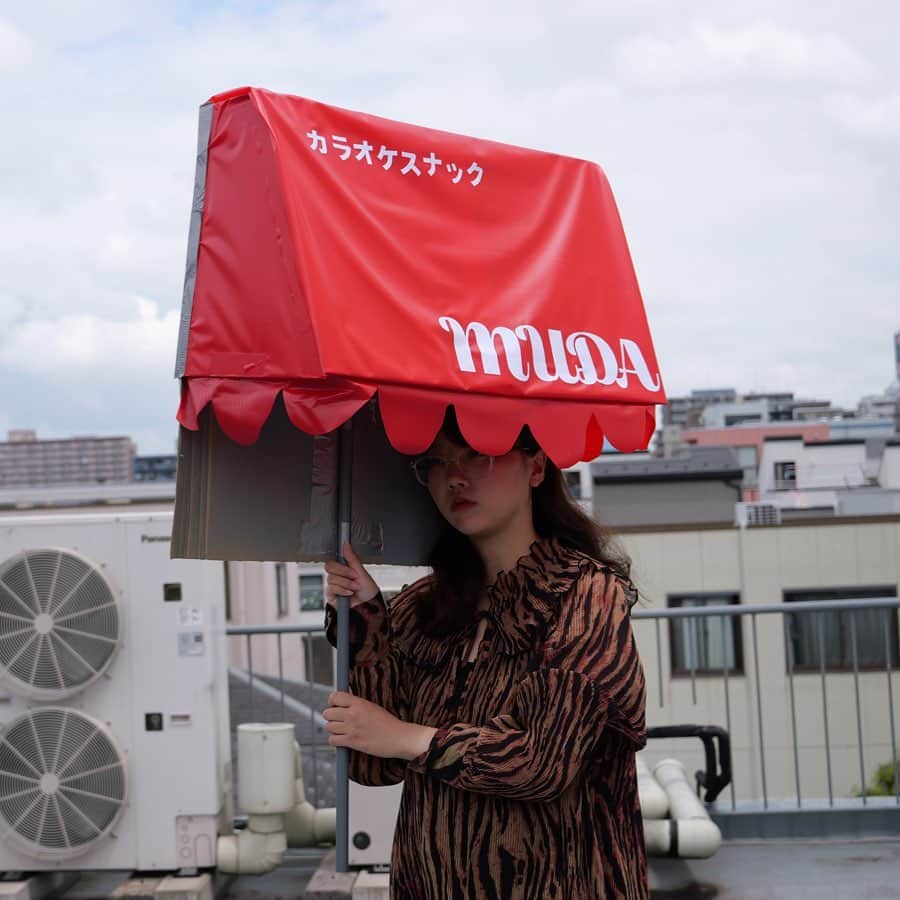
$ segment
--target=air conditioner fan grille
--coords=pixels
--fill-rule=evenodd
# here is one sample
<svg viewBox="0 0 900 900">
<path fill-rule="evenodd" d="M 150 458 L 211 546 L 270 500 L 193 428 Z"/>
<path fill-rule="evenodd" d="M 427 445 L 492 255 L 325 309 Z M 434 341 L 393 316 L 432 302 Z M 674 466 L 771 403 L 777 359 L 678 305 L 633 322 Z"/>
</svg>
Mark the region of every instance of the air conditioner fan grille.
<svg viewBox="0 0 900 900">
<path fill-rule="evenodd" d="M 112 825 L 123 806 L 125 797 L 125 775 L 123 758 L 103 728 L 85 715 L 70 709 L 46 708 L 29 711 L 9 724 L 0 737 L 0 815 L 10 830 L 22 840 L 42 851 L 55 851 L 64 855 L 84 849 L 103 835 Z"/>
<path fill-rule="evenodd" d="M 52 549 L 23 552 L 0 566 L 0 664 L 8 677 L 34 691 L 62 695 L 81 688 L 96 678 L 107 666 L 118 645 L 120 623 L 117 603 L 106 579 L 96 566 L 76 554 Z"/>
</svg>

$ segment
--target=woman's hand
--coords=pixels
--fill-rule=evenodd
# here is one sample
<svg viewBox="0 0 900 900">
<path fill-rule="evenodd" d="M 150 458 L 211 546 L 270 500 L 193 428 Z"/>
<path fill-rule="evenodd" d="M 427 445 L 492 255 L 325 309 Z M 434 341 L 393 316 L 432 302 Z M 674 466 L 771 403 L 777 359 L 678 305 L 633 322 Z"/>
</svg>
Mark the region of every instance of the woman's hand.
<svg viewBox="0 0 900 900">
<path fill-rule="evenodd" d="M 349 693 L 336 691 L 329 695 L 329 707 L 324 710 L 323 716 L 327 720 L 326 729 L 330 735 L 327 743 L 336 747 L 346 747 L 375 756 L 387 758 L 414 759 L 427 749 L 435 732 L 435 728 L 404 722 L 378 705 Z"/>
<path fill-rule="evenodd" d="M 379 588 L 362 564 L 352 547 L 349 543 L 344 543 L 342 550 L 348 566 L 335 561 L 330 561 L 325 564 L 325 570 L 327 574 L 325 591 L 326 601 L 332 606 L 336 608 L 338 595 L 350 596 L 350 605 L 354 606 L 372 599 L 379 593 Z"/>
</svg>

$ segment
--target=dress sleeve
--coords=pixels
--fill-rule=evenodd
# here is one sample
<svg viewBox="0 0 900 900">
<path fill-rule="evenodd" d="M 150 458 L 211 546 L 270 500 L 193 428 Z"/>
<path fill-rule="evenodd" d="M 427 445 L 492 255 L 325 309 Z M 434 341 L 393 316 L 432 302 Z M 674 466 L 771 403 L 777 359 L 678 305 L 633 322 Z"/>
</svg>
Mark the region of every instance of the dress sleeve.
<svg viewBox="0 0 900 900">
<path fill-rule="evenodd" d="M 558 622 L 544 648 L 540 667 L 528 673 L 515 687 L 509 710 L 480 726 L 460 722 L 439 727 L 426 751 L 408 763 L 409 770 L 431 775 L 464 790 L 526 800 L 549 800 L 562 793 L 592 756 L 607 727 L 628 735 L 637 751 L 646 744 L 644 674 L 632 633 L 628 595 L 617 577 L 605 570 L 596 569 L 583 573 L 563 605 Z"/>
<path fill-rule="evenodd" d="M 350 608 L 350 655 L 349 692 L 379 705 L 404 721 L 408 721 L 408 701 L 404 687 L 405 681 L 402 675 L 402 658 L 392 645 L 388 610 L 381 592 L 374 599 Z M 373 786 L 387 786 L 403 781 L 407 764 L 407 760 L 396 758 L 383 758 L 349 749 L 348 776 L 359 784 Z M 326 639 L 334 648 L 337 644 L 337 612 L 331 605 L 326 605 L 325 628 Z"/>
</svg>

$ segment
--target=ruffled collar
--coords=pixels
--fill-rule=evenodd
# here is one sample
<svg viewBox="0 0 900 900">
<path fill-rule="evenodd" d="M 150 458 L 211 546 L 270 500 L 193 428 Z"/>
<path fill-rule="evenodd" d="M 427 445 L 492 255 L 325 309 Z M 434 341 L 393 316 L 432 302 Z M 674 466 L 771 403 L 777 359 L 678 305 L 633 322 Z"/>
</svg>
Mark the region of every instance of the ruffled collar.
<svg viewBox="0 0 900 900">
<path fill-rule="evenodd" d="M 414 602 L 396 616 L 392 615 L 393 639 L 403 652 L 418 664 L 427 667 L 441 667 L 452 653 L 459 653 L 476 632 L 479 620 L 486 617 L 493 625 L 492 648 L 497 652 L 513 655 L 536 647 L 542 635 L 555 620 L 559 611 L 560 595 L 566 593 L 586 565 L 598 565 L 591 557 L 563 546 L 556 537 L 539 539 L 532 543 L 527 554 L 520 557 L 513 568 L 497 573 L 494 582 L 486 589 L 489 601 L 487 609 L 479 611 L 471 623 L 441 638 L 433 638 L 421 633 L 416 626 Z"/>
</svg>

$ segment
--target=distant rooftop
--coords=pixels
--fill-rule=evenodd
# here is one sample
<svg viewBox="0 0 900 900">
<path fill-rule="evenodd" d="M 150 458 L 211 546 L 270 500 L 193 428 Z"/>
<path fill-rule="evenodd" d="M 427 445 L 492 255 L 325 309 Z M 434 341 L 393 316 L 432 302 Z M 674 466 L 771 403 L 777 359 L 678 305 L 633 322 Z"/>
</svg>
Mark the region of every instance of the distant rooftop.
<svg viewBox="0 0 900 900">
<path fill-rule="evenodd" d="M 7 440 L 0 443 L 13 444 L 31 443 L 54 444 L 89 441 L 130 441 L 130 437 L 123 435 L 78 435 L 62 438 L 39 438 L 36 431 L 32 429 L 10 429 L 7 433 Z"/>
<path fill-rule="evenodd" d="M 175 496 L 175 482 L 170 479 L 143 483 L 137 482 L 55 485 L 32 487 L 25 486 L 0 489 L 0 511 L 23 510 L 111 505 L 123 505 L 149 503 L 173 503 Z"/>
<path fill-rule="evenodd" d="M 590 464 L 590 472 L 594 481 L 666 480 L 738 478 L 742 477 L 743 469 L 733 448 L 713 446 L 692 446 L 688 455 L 665 458 L 652 457 L 647 455 L 635 460 L 635 454 L 628 454 L 626 458 L 595 461 Z"/>
<path fill-rule="evenodd" d="M 691 390 L 690 396 L 700 398 L 727 395 L 736 396 L 736 389 L 732 387 L 728 388 L 695 389 Z"/>
</svg>

